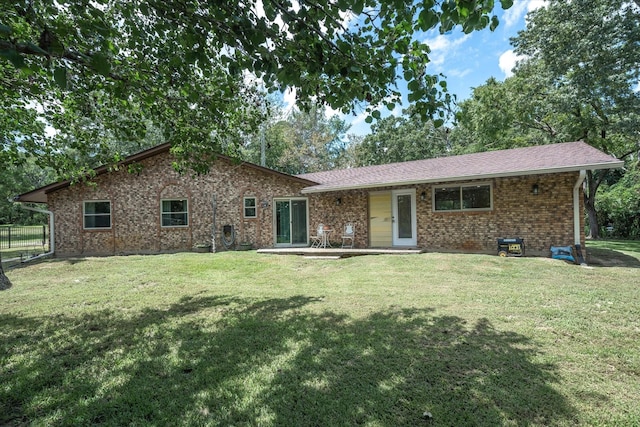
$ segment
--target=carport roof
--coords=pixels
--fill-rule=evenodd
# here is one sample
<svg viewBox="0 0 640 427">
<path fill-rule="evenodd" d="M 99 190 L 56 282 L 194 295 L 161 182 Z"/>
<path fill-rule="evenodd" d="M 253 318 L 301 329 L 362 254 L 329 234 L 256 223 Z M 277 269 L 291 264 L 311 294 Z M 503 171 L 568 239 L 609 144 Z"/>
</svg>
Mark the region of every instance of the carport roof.
<svg viewBox="0 0 640 427">
<path fill-rule="evenodd" d="M 619 168 L 625 163 L 581 141 L 469 154 L 413 161 L 296 175 L 300 178 L 319 183 L 303 189 L 303 193 L 317 193 L 356 189 L 430 183 L 459 181 L 473 179 L 486 179 L 498 177 L 507 177 L 588 170 Z"/>
</svg>

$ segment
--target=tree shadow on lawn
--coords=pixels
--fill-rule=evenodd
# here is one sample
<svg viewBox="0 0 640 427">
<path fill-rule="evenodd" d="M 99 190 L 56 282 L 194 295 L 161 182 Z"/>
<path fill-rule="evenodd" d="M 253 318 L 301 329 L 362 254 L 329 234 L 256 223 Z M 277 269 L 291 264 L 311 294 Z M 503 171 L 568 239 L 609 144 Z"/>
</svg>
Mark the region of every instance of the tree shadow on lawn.
<svg viewBox="0 0 640 427">
<path fill-rule="evenodd" d="M 35 318 L 0 315 L 3 328 L 0 349 L 0 425 L 46 424 L 173 425 L 343 425 L 372 424 L 392 426 L 421 424 L 444 425 L 556 424 L 576 417 L 575 409 L 551 386 L 560 380 L 553 366 L 533 362 L 538 350 L 526 336 L 496 329 L 485 318 L 470 326 L 460 317 L 434 316 L 433 311 L 392 308 L 358 320 L 329 311 L 314 313 L 304 307 L 322 302 L 321 298 L 298 297 L 258 301 L 219 297 L 188 297 L 166 310 L 148 310 L 133 318 L 108 310 L 75 318 L 64 314 Z"/>
<path fill-rule="evenodd" d="M 587 248 L 587 260 L 590 265 L 602 267 L 617 267 L 636 268 L 640 268 L 640 259 L 616 250 L 605 248 Z"/>
</svg>

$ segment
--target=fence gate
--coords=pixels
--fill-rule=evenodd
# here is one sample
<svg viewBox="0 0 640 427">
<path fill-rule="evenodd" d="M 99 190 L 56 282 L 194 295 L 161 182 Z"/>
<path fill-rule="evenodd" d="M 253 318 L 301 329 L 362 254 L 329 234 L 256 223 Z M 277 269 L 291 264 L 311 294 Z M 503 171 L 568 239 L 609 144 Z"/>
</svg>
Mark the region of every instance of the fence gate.
<svg viewBox="0 0 640 427">
<path fill-rule="evenodd" d="M 0 250 L 18 249 L 47 250 L 49 246 L 49 228 L 47 225 L 29 226 L 10 226 L 0 225 Z"/>
</svg>

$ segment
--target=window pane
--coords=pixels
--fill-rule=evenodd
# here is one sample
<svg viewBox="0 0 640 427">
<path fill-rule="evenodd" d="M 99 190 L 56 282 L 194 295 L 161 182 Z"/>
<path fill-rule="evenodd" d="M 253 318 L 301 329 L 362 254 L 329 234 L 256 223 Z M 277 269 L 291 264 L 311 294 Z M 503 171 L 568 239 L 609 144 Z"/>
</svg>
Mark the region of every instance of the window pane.
<svg viewBox="0 0 640 427">
<path fill-rule="evenodd" d="M 244 217 L 254 218 L 257 216 L 256 203 L 256 198 L 254 197 L 246 197 L 248 198 L 244 198 Z"/>
<path fill-rule="evenodd" d="M 479 186 L 462 187 L 463 209 L 486 209 L 491 207 L 491 193 L 489 185 L 483 185 Z"/>
<path fill-rule="evenodd" d="M 457 210 L 461 209 L 460 194 L 460 187 L 451 187 L 447 188 L 439 188 L 435 189 L 435 210 Z"/>
<path fill-rule="evenodd" d="M 102 202 L 85 202 L 85 214 L 110 214 L 110 201 L 104 201 Z"/>
<path fill-rule="evenodd" d="M 162 226 L 181 226 L 188 225 L 187 220 L 187 213 L 172 213 L 168 214 L 162 214 Z"/>
<path fill-rule="evenodd" d="M 88 229 L 95 228 L 111 228 L 110 201 L 101 201 L 99 202 L 84 202 L 84 228 Z"/>
<path fill-rule="evenodd" d="M 186 199 L 184 200 L 161 200 L 161 207 L 162 209 L 161 216 L 162 227 L 183 226 L 188 226 L 188 204 Z"/>
<path fill-rule="evenodd" d="M 187 200 L 162 200 L 162 209 L 163 213 L 180 212 L 187 212 Z"/>
</svg>

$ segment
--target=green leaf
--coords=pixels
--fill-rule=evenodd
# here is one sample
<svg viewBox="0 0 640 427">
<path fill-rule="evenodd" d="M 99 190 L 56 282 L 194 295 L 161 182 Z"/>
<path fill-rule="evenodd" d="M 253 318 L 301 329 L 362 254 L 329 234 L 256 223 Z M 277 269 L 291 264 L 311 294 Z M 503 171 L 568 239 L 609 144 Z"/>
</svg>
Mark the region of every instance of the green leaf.
<svg viewBox="0 0 640 427">
<path fill-rule="evenodd" d="M 501 0 L 501 2 L 502 8 L 506 10 L 507 9 L 513 6 L 513 0 Z"/>
<path fill-rule="evenodd" d="M 19 69 L 24 67 L 25 63 L 23 57 L 17 53 L 15 49 L 4 49 L 0 51 L 0 57 L 3 57 L 9 60 L 14 66 L 14 67 Z"/>
<path fill-rule="evenodd" d="M 9 26 L 2 24 L 0 24 L 0 34 L 6 36 L 10 35 L 12 32 L 11 26 L 10 28 Z"/>
<path fill-rule="evenodd" d="M 43 55 L 49 55 L 49 53 L 33 43 L 29 42 L 25 44 L 29 47 L 29 49 L 39 53 Z"/>
<path fill-rule="evenodd" d="M 490 30 L 493 31 L 497 28 L 499 24 L 499 20 L 498 20 L 497 16 L 493 15 L 491 19 Z"/>
<path fill-rule="evenodd" d="M 424 9 L 420 12 L 418 22 L 418 26 L 422 31 L 426 31 L 436 26 L 438 22 L 438 16 L 433 10 L 429 9 Z"/>
<path fill-rule="evenodd" d="M 64 67 L 56 67 L 54 71 L 54 80 L 57 85 L 62 89 L 65 90 L 67 87 L 67 69 Z"/>
<path fill-rule="evenodd" d="M 91 64 L 94 69 L 100 74 L 105 76 L 109 76 L 111 69 L 111 65 L 106 56 L 102 54 L 98 53 L 91 56 Z"/>
<path fill-rule="evenodd" d="M 364 0 L 356 0 L 354 4 L 353 3 L 352 12 L 356 15 L 360 15 L 362 12 L 364 8 Z"/>
<path fill-rule="evenodd" d="M 420 89 L 421 84 L 419 83 L 421 82 L 415 79 L 409 82 L 407 86 L 410 91 L 414 92 Z"/>
</svg>

